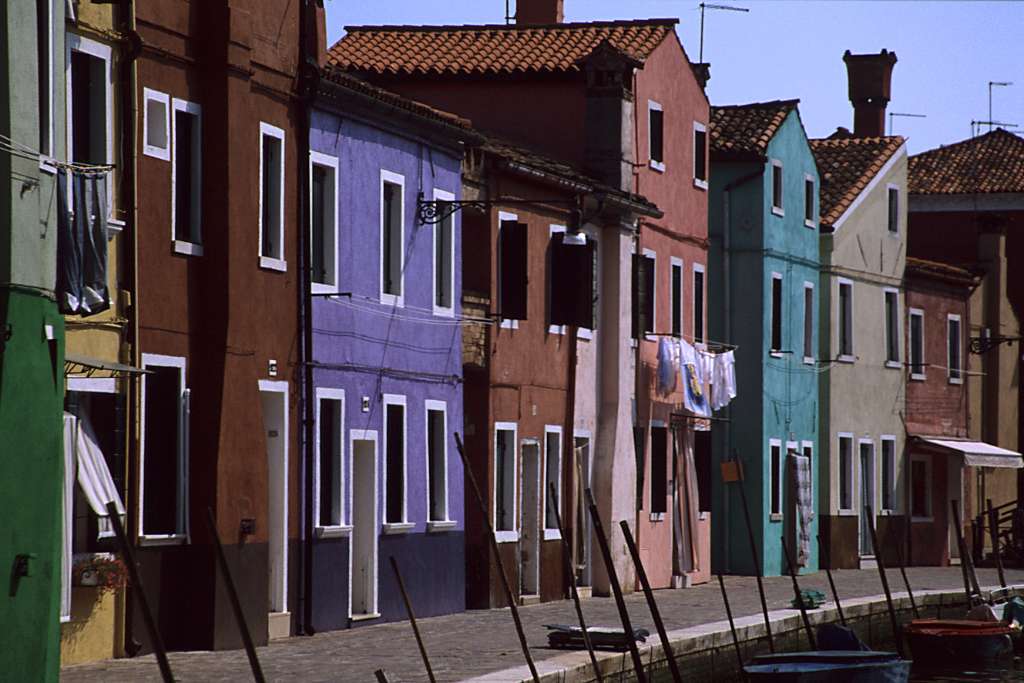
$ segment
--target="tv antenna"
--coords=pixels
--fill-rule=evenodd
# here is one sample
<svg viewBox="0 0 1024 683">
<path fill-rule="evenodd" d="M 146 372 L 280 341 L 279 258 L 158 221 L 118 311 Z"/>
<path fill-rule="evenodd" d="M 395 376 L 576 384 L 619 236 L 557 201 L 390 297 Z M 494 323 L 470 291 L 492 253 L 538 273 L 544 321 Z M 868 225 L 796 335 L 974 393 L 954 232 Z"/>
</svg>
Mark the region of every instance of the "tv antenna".
<svg viewBox="0 0 1024 683">
<path fill-rule="evenodd" d="M 991 131 L 993 123 L 992 100 L 992 91 L 993 87 L 1005 87 L 1012 86 L 1014 82 L 1004 81 L 999 82 L 995 81 L 988 81 L 988 117 L 989 131 Z"/>
<path fill-rule="evenodd" d="M 700 34 L 699 63 L 703 63 L 704 27 L 704 21 L 705 9 L 731 11 L 748 13 L 750 9 L 735 6 L 716 4 L 712 4 L 701 2 L 699 6 L 701 14 L 700 27 Z"/>
<path fill-rule="evenodd" d="M 923 114 L 893 112 L 889 112 L 889 135 L 893 135 L 893 118 L 896 117 L 921 118 L 927 118 L 927 115 Z"/>
<path fill-rule="evenodd" d="M 1003 128 L 1016 128 L 1017 124 L 1013 123 L 989 120 L 985 121 L 972 120 L 971 123 L 972 137 L 976 137 L 980 132 L 982 126 L 987 125 L 989 126 L 989 130 L 991 131 L 992 126 L 997 126 Z"/>
</svg>

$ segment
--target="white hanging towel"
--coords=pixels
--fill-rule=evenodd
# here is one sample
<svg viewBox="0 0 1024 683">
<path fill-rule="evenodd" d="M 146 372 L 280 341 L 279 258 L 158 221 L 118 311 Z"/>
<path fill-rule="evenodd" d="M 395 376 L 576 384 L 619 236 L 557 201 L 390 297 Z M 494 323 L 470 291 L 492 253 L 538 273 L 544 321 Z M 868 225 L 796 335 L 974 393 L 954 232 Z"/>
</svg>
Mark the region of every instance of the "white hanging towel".
<svg viewBox="0 0 1024 683">
<path fill-rule="evenodd" d="M 810 558 L 811 540 L 811 524 L 813 517 L 813 497 L 811 477 L 811 465 L 810 458 L 791 451 L 789 455 L 791 462 L 790 470 L 794 478 L 795 504 L 797 515 L 796 526 L 797 544 L 797 565 L 806 566 Z"/>
<path fill-rule="evenodd" d="M 712 398 L 711 405 L 714 410 L 719 410 L 727 405 L 737 396 L 735 372 L 735 360 L 734 351 L 730 350 L 724 353 L 716 354 L 714 360 L 712 383 Z"/>
<path fill-rule="evenodd" d="M 108 468 L 102 451 L 94 438 L 90 423 L 86 417 L 82 415 L 79 419 L 75 448 L 77 457 L 78 481 L 90 506 L 97 516 L 100 535 L 106 535 L 112 532 L 111 524 L 108 516 L 107 503 L 113 501 L 120 516 L 125 514 L 125 509 Z"/>
<path fill-rule="evenodd" d="M 698 356 L 697 350 L 685 340 L 679 340 L 681 373 L 683 383 L 684 405 L 689 412 L 702 417 L 711 417 L 710 401 L 707 392 L 707 384 L 704 374 L 704 363 Z"/>
</svg>

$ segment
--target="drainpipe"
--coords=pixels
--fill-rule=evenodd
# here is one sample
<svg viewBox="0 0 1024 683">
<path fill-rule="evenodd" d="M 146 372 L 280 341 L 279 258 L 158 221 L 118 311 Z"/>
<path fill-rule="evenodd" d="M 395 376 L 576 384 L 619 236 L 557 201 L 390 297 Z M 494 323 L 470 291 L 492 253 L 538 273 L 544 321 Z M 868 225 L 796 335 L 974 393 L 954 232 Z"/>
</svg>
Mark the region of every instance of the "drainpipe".
<svg viewBox="0 0 1024 683">
<path fill-rule="evenodd" d="M 723 190 L 723 297 L 725 304 L 723 339 L 726 343 L 732 343 L 731 328 L 731 315 L 732 307 L 730 278 L 731 274 L 731 213 L 730 208 L 732 191 L 763 175 L 764 169 L 763 164 L 758 170 L 738 178 L 727 184 Z M 727 423 L 725 434 L 725 446 L 722 457 L 729 458 L 732 448 L 732 436 L 733 424 L 731 420 L 732 406 L 725 406 Z M 726 530 L 730 530 L 730 487 L 723 487 L 724 498 L 723 513 L 724 517 L 723 524 Z M 723 565 L 731 570 L 730 545 L 725 539 L 723 543 Z M 745 483 L 740 482 L 741 487 Z"/>
<path fill-rule="evenodd" d="M 309 265 L 308 220 L 309 208 L 309 144 L 311 108 L 319 72 L 315 55 L 308 54 L 311 42 L 310 29 L 315 23 L 314 0 L 303 0 L 300 9 L 296 106 L 297 134 L 297 176 L 298 180 L 297 217 L 299 284 L 298 296 L 299 334 L 299 371 L 300 395 L 299 408 L 300 432 L 300 483 L 299 500 L 301 513 L 300 540 L 301 545 L 298 596 L 300 606 L 298 632 L 313 636 L 311 595 L 313 580 L 312 564 L 313 546 L 313 511 L 309 499 L 314 489 L 313 476 L 313 429 L 312 410 L 315 398 L 312 374 L 313 370 L 311 274 Z"/>
</svg>

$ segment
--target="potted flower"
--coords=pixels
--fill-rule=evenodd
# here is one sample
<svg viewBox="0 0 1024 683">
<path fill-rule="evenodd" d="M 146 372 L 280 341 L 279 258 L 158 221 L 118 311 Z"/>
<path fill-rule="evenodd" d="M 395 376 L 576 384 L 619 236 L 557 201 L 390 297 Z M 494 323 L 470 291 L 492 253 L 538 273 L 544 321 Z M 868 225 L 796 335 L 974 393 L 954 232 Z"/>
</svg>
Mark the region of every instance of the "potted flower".
<svg viewBox="0 0 1024 683">
<path fill-rule="evenodd" d="M 126 565 L 119 557 L 107 554 L 94 554 L 81 559 L 74 563 L 72 571 L 72 577 L 74 585 L 96 587 L 100 595 L 123 588 L 128 585 L 128 573 Z"/>
</svg>

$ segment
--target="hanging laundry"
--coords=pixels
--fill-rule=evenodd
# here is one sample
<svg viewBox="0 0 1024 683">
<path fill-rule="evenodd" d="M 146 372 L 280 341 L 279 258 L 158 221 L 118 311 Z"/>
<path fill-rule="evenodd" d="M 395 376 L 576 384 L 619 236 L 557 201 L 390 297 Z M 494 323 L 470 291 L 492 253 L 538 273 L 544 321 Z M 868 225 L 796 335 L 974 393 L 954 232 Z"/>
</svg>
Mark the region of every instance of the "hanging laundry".
<svg viewBox="0 0 1024 683">
<path fill-rule="evenodd" d="M 714 358 L 714 366 L 712 372 L 712 396 L 711 405 L 714 410 L 719 410 L 727 405 L 737 396 L 735 372 L 735 360 L 734 351 L 730 350 L 724 353 L 716 354 Z"/>
<path fill-rule="evenodd" d="M 59 310 L 66 314 L 92 315 L 110 308 L 106 282 L 107 270 L 107 238 L 106 173 L 91 173 L 69 172 L 62 167 L 58 172 L 58 200 L 57 291 Z"/>
<path fill-rule="evenodd" d="M 660 396 L 666 396 L 677 390 L 677 380 L 680 370 L 679 363 L 680 355 L 678 341 L 667 337 L 662 337 L 659 343 L 657 377 L 657 391 Z"/>
<path fill-rule="evenodd" d="M 698 356 L 697 350 L 685 340 L 679 340 L 681 373 L 683 383 L 684 405 L 689 412 L 702 417 L 710 417 L 711 413 L 709 398 L 706 389 L 707 384 L 703 375 L 704 365 Z"/>
<path fill-rule="evenodd" d="M 811 463 L 809 457 L 801 455 L 794 451 L 789 451 L 790 471 L 793 478 L 793 489 L 795 493 L 797 549 L 797 565 L 806 566 L 810 558 L 811 542 L 811 524 L 813 517 L 813 496 L 811 476 Z"/>
</svg>

